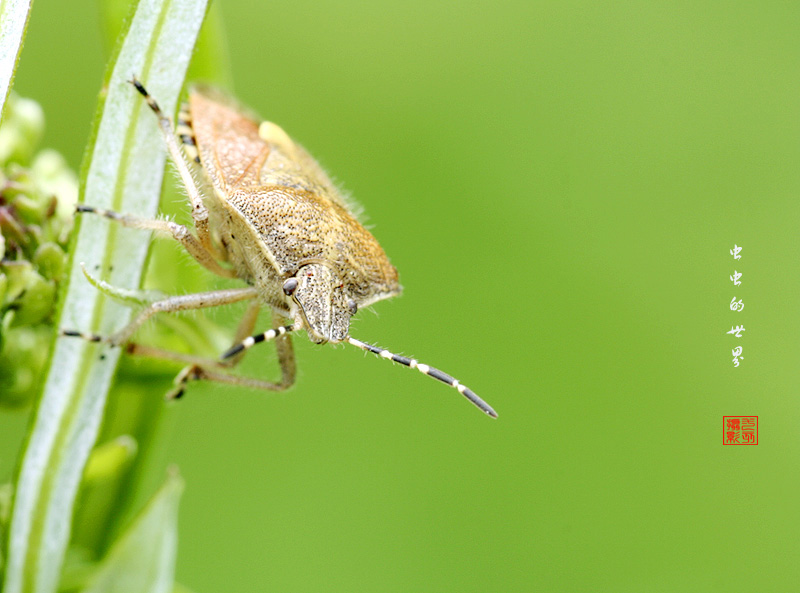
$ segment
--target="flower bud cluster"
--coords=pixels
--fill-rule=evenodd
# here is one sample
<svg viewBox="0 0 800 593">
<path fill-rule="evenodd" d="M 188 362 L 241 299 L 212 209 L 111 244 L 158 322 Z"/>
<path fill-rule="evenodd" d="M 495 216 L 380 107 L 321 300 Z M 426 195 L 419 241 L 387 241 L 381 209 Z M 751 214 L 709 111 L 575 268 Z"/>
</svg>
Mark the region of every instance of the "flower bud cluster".
<svg viewBox="0 0 800 593">
<path fill-rule="evenodd" d="M 44 117 L 41 107 L 34 101 L 10 95 L 8 99 L 0 131 L 0 267 L 0 405 L 22 405 L 30 401 L 36 390 L 48 355 L 59 283 L 66 272 L 68 241 L 73 222 L 73 213 L 78 194 L 78 179 L 61 155 L 52 149 L 37 150 L 44 128 Z"/>
</svg>

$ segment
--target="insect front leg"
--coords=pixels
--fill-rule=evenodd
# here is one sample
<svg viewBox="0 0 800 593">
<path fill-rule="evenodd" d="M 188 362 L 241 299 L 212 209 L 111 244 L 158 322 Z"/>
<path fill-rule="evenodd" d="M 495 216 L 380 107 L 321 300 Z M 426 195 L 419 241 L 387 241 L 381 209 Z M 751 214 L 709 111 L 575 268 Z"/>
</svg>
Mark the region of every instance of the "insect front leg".
<svg viewBox="0 0 800 593">
<path fill-rule="evenodd" d="M 120 345 L 128 342 L 138 328 L 155 314 L 160 313 L 167 313 L 217 307 L 255 298 L 259 295 L 254 288 L 249 287 L 234 289 L 229 289 L 175 296 L 159 301 L 154 302 L 141 311 L 129 324 L 109 337 L 108 341 L 113 345 Z"/>
<path fill-rule="evenodd" d="M 127 227 L 153 231 L 170 235 L 181 244 L 192 257 L 204 267 L 213 273 L 226 278 L 233 278 L 238 276 L 234 270 L 222 267 L 216 259 L 216 252 L 209 251 L 189 230 L 186 226 L 165 220 L 155 219 L 145 219 L 131 215 L 118 213 L 113 211 L 96 208 L 87 205 L 79 204 L 76 208 L 76 213 L 93 213 L 115 221 Z"/>
<path fill-rule="evenodd" d="M 62 330 L 61 334 L 65 336 L 82 338 L 94 342 L 105 342 L 115 346 L 119 346 L 128 342 L 138 328 L 156 313 L 166 313 L 215 307 L 252 299 L 258 296 L 257 291 L 251 287 L 230 289 L 176 296 L 154 302 L 147 306 L 127 325 L 120 330 L 107 337 L 71 330 Z"/>
<path fill-rule="evenodd" d="M 294 383 L 296 374 L 296 364 L 292 341 L 288 333 L 277 336 L 274 340 L 281 372 L 281 389 L 286 389 Z M 234 349 L 251 335 L 256 324 L 261 303 L 254 299 L 246 312 L 239 325 L 232 344 Z M 241 360 L 247 348 L 243 348 L 235 354 L 228 356 L 224 356 L 216 363 L 229 368 L 233 367 Z M 272 315 L 272 327 L 279 327 L 284 319 L 273 310 Z"/>
<path fill-rule="evenodd" d="M 209 213 L 202 199 L 202 194 L 194 179 L 185 154 L 178 142 L 178 137 L 170 119 L 162 112 L 158 104 L 141 83 L 134 77 L 130 82 L 134 87 L 144 98 L 150 108 L 158 118 L 158 123 L 167 147 L 170 158 L 177 169 L 187 193 L 191 206 L 191 213 L 200 243 L 208 253 L 221 255 L 213 242 L 209 227 Z"/>
<path fill-rule="evenodd" d="M 238 349 L 234 355 L 224 356 L 222 360 L 212 360 L 135 343 L 128 344 L 125 351 L 132 355 L 171 360 L 189 365 L 180 372 L 175 380 L 175 386 L 167 395 L 168 400 L 182 397 L 189 381 L 205 380 L 214 381 L 252 389 L 271 391 L 284 391 L 293 385 L 296 375 L 296 365 L 293 347 L 289 333 L 295 328 L 291 326 L 278 326 L 282 320 L 280 316 L 273 312 L 272 318 L 276 328 L 260 336 L 270 335 L 276 341 L 276 349 L 281 372 L 281 379 L 277 382 L 270 382 L 255 378 L 232 374 L 225 371 L 240 361 L 246 348 Z M 236 344 L 241 344 L 239 336 L 248 334 L 253 330 L 247 313 L 237 332 Z"/>
<path fill-rule="evenodd" d="M 282 381 L 278 383 L 273 383 L 253 378 L 212 370 L 207 365 L 193 365 L 185 368 L 176 378 L 175 386 L 171 392 L 167 394 L 167 399 L 177 399 L 183 396 L 187 384 L 191 381 L 204 380 L 217 382 L 251 389 L 267 391 L 285 391 L 290 385 Z"/>
<path fill-rule="evenodd" d="M 276 350 L 281 371 L 281 380 L 279 384 L 282 390 L 287 389 L 294 384 L 296 376 L 296 361 L 291 337 L 288 333 L 275 338 Z M 272 318 L 273 327 L 278 327 L 282 320 L 281 316 L 273 311 Z"/>
<path fill-rule="evenodd" d="M 257 322 L 259 312 L 261 307 L 261 303 L 258 299 L 254 299 L 250 304 L 244 315 L 240 321 L 235 334 L 232 344 L 236 344 L 251 334 Z M 224 361 L 220 361 L 220 364 L 230 368 L 235 366 L 242 360 L 244 352 L 239 354 Z"/>
<path fill-rule="evenodd" d="M 281 373 L 281 380 L 277 383 L 269 383 L 270 387 L 259 387 L 257 388 L 281 391 L 287 389 L 294 384 L 296 376 L 296 361 L 292 342 L 289 333 L 294 330 L 294 325 L 280 326 L 284 318 L 273 310 L 272 315 L 272 322 L 273 328 L 255 338 L 250 338 L 257 319 L 259 302 L 255 300 L 243 318 L 237 330 L 232 346 L 219 360 L 214 362 L 215 366 L 224 366 L 229 368 L 236 365 L 241 360 L 248 348 L 245 344 L 255 343 L 259 341 L 274 341 Z M 246 383 L 239 383 L 246 386 Z"/>
<path fill-rule="evenodd" d="M 282 391 L 287 389 L 295 382 L 296 368 L 294 352 L 289 332 L 293 330 L 293 326 L 280 326 L 274 330 L 277 354 L 282 377 L 277 383 L 232 374 L 226 371 L 240 362 L 246 348 L 223 360 L 211 359 L 128 341 L 135 331 L 148 319 L 158 312 L 173 312 L 218 306 L 255 298 L 258 294 L 252 287 L 234 289 L 172 297 L 153 303 L 142 311 L 134 320 L 121 330 L 108 337 L 71 330 L 61 330 L 61 336 L 78 337 L 91 342 L 103 342 L 115 345 L 125 345 L 125 352 L 129 355 L 169 360 L 188 365 L 176 378 L 174 389 L 168 393 L 167 398 L 177 398 L 183 395 L 187 382 L 194 380 L 210 380 L 255 389 L 271 391 Z M 239 326 L 233 344 L 240 344 L 243 337 L 251 333 L 255 324 L 259 306 L 255 300 L 248 309 Z M 273 312 L 273 323 L 277 326 L 282 320 L 281 316 Z"/>
<path fill-rule="evenodd" d="M 158 348 L 138 343 L 131 343 L 126 346 L 125 350 L 128 355 L 168 360 L 188 365 L 175 378 L 173 389 L 165 395 L 167 399 L 176 399 L 182 397 L 189 381 L 206 380 L 219 382 L 257 390 L 272 391 L 283 391 L 289 388 L 294 382 L 294 359 L 291 360 L 290 370 L 284 370 L 284 363 L 280 356 L 282 376 L 281 381 L 273 382 L 234 374 L 227 372 L 228 368 L 224 362 Z M 290 340 L 288 349 L 292 349 Z"/>
</svg>

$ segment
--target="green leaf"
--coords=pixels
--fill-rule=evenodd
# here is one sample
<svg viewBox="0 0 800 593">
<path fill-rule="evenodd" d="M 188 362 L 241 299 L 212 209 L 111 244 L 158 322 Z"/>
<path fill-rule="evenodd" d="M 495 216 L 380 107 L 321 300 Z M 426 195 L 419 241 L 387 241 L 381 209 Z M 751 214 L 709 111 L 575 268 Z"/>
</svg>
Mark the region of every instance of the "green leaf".
<svg viewBox="0 0 800 593">
<path fill-rule="evenodd" d="M 10 483 L 0 484 L 0 534 L 4 533 L 7 527 L 10 512 L 13 489 L 13 485 Z M 0 570 L 2 569 L 4 561 L 2 556 L 0 553 Z"/>
<path fill-rule="evenodd" d="M 6 546 L 4 593 L 50 593 L 56 590 L 67 543 L 77 489 L 90 451 L 96 440 L 106 398 L 120 352 L 103 344 L 90 344 L 75 338 L 56 339 L 42 395 L 37 407 L 16 482 L 14 505 Z M 100 99 L 93 136 L 82 170 L 81 189 L 82 201 L 97 207 L 121 211 L 144 217 L 153 217 L 156 213 L 164 169 L 165 156 L 156 122 L 143 100 L 126 81 L 135 73 L 167 112 L 173 114 L 195 40 L 206 11 L 205 0 L 140 0 L 123 42 L 108 71 L 104 94 Z M 85 216 L 78 221 L 80 229 L 73 244 L 59 326 L 107 335 L 122 326 L 130 317 L 130 311 L 93 287 L 84 277 L 80 263 L 114 286 L 139 287 L 150 238 L 148 233 L 119 227 L 100 217 Z"/>
<path fill-rule="evenodd" d="M 172 593 L 174 585 L 174 570 L 177 548 L 177 528 L 178 506 L 183 487 L 183 480 L 177 476 L 170 476 L 165 484 L 139 516 L 127 532 L 114 544 L 85 589 L 82 593 Z"/>
<path fill-rule="evenodd" d="M 26 29 L 31 6 L 31 0 L 0 0 L 0 113 L 1 115 L 11 86 Z"/>
</svg>

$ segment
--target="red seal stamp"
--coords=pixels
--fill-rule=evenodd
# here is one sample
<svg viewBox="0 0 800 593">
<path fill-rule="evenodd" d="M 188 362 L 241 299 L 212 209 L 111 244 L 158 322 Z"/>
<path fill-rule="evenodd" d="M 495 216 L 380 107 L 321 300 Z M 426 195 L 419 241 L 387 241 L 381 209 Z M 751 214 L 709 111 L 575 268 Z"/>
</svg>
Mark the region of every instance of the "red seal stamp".
<svg viewBox="0 0 800 593">
<path fill-rule="evenodd" d="M 723 445 L 758 445 L 758 416 L 723 416 Z"/>
</svg>

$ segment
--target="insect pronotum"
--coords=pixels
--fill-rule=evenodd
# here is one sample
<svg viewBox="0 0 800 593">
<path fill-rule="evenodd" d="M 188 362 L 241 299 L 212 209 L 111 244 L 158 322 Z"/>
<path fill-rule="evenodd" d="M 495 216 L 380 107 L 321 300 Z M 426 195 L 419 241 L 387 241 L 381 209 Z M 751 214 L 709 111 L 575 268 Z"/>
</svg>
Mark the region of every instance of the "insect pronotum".
<svg viewBox="0 0 800 593">
<path fill-rule="evenodd" d="M 260 120 L 210 87 L 192 86 L 175 128 L 138 79 L 130 80 L 157 117 L 167 148 L 185 186 L 191 206 L 195 234 L 186 227 L 166 220 L 149 220 L 83 205 L 76 207 L 79 213 L 95 213 L 127 226 L 172 235 L 198 263 L 220 276 L 244 280 L 245 287 L 170 297 L 147 306 L 127 326 L 107 337 L 65 329 L 61 334 L 124 347 L 130 354 L 165 358 L 188 364 L 177 378 L 171 397 L 180 397 L 190 380 L 207 379 L 259 389 L 286 390 L 295 380 L 295 363 L 290 333 L 304 330 L 315 344 L 343 342 L 404 365 L 451 386 L 491 417 L 498 417 L 493 408 L 455 378 L 431 366 L 356 339 L 349 334 L 350 318 L 360 309 L 400 293 L 399 276 L 375 238 L 357 220 L 344 198 L 313 158 L 276 124 Z M 238 329 L 233 346 L 216 361 L 131 342 L 134 332 L 154 314 L 219 306 L 247 300 L 251 303 Z M 227 372 L 253 344 L 274 340 L 281 369 L 281 381 L 274 383 Z M 252 336 L 259 309 L 264 304 L 272 309 L 273 328 Z"/>
</svg>

